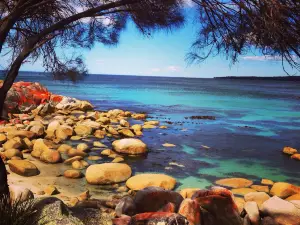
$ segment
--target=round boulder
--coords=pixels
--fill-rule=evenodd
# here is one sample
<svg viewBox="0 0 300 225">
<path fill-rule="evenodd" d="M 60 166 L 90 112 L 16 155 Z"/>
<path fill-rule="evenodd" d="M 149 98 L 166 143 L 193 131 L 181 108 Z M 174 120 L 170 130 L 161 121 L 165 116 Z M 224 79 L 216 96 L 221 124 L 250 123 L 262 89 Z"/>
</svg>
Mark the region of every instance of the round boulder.
<svg viewBox="0 0 300 225">
<path fill-rule="evenodd" d="M 116 163 L 106 163 L 102 164 L 97 164 L 89 166 L 86 171 L 86 179 L 89 184 L 112 184 L 122 182 L 127 180 L 131 175 L 132 171 L 130 167 L 126 164 Z"/>
<path fill-rule="evenodd" d="M 84 175 L 78 170 L 66 170 L 64 173 L 64 177 L 68 178 L 77 179 L 82 177 Z"/>
<path fill-rule="evenodd" d="M 164 174 L 139 174 L 137 175 L 136 175 L 127 180 L 126 184 L 127 186 L 128 187 L 133 190 L 141 190 L 147 187 L 152 187 L 150 186 L 157 187 L 161 187 L 165 189 L 166 190 L 173 190 L 176 184 L 176 180 L 172 177 Z"/>
<path fill-rule="evenodd" d="M 131 138 L 127 138 L 125 139 L 117 140 L 112 143 L 112 145 L 115 151 L 121 153 L 129 154 L 133 155 L 138 154 L 142 154 L 146 152 L 147 150 L 147 146 L 145 143 L 138 139 Z"/>
</svg>

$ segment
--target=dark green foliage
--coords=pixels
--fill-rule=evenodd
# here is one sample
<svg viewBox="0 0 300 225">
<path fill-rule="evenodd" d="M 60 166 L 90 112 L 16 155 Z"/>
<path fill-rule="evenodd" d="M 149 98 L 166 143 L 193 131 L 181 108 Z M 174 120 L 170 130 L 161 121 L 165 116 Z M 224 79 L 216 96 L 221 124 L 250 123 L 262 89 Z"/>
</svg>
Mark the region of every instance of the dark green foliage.
<svg viewBox="0 0 300 225">
<path fill-rule="evenodd" d="M 18 201 L 11 201 L 9 195 L 5 195 L 0 198 L 0 225 L 31 225 L 36 224 L 35 217 L 36 210 L 34 208 L 34 202 L 33 200 L 29 200 L 24 202 Z"/>
</svg>

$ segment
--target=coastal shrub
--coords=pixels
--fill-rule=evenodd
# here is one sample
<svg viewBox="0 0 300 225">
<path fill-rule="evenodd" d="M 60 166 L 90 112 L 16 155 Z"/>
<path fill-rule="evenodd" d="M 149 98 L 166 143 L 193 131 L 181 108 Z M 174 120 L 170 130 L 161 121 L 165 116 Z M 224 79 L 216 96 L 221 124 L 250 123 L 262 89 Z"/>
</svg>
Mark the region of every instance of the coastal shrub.
<svg viewBox="0 0 300 225">
<path fill-rule="evenodd" d="M 11 201 L 10 197 L 7 195 L 3 195 L 0 199 L 0 225 L 29 225 L 36 224 L 35 217 L 36 211 L 34 207 L 34 201 L 32 200 L 28 200 L 23 202 L 19 200 L 13 201 Z"/>
</svg>

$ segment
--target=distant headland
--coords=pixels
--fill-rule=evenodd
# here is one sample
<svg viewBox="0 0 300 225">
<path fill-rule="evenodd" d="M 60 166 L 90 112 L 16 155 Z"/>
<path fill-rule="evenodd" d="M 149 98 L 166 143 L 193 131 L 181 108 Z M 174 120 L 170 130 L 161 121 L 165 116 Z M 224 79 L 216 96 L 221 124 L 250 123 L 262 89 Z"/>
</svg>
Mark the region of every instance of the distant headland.
<svg viewBox="0 0 300 225">
<path fill-rule="evenodd" d="M 268 80 L 285 81 L 300 81 L 300 76 L 288 76 L 289 75 L 285 76 L 269 77 L 248 76 L 234 76 L 218 77 L 214 77 L 214 79 L 229 79 L 246 80 Z"/>
</svg>

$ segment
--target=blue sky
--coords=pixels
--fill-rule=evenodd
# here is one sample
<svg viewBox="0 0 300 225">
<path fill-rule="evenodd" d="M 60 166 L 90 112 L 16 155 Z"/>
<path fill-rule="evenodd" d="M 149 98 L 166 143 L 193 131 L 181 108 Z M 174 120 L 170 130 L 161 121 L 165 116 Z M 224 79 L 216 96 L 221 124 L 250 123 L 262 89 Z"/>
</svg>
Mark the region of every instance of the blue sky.
<svg viewBox="0 0 300 225">
<path fill-rule="evenodd" d="M 182 28 L 170 33 L 163 31 L 154 33 L 152 38 L 147 38 L 138 32 L 132 23 L 129 23 L 126 30 L 121 35 L 120 43 L 114 47 L 107 47 L 100 44 L 96 45 L 92 50 L 82 50 L 89 72 L 95 74 L 141 75 L 160 76 L 189 77 L 195 77 L 204 78 L 222 76 L 284 76 L 287 74 L 282 70 L 281 62 L 272 60 L 250 53 L 240 58 L 239 62 L 234 65 L 230 65 L 230 62 L 224 57 L 219 56 L 214 58 L 208 58 L 205 62 L 200 64 L 188 65 L 185 58 L 195 37 L 197 29 L 192 23 L 188 23 Z M 26 64 L 22 66 L 21 70 L 32 71 L 43 71 L 41 63 L 37 62 L 34 64 Z"/>
</svg>

